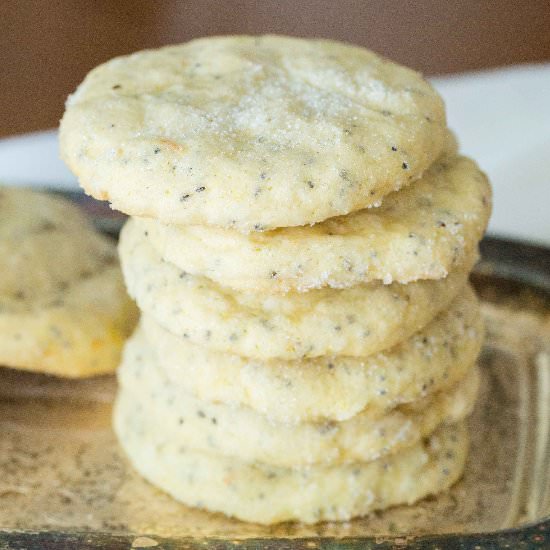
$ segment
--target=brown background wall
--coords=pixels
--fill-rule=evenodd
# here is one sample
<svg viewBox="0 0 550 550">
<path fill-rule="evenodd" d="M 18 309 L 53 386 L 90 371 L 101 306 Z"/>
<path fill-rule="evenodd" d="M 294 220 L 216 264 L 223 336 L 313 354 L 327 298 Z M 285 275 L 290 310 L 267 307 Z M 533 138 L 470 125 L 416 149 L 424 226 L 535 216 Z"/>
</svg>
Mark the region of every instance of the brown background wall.
<svg viewBox="0 0 550 550">
<path fill-rule="evenodd" d="M 64 100 L 93 66 L 116 55 L 209 34 L 277 32 L 295 35 L 328 37 L 345 40 L 369 47 L 389 57 L 429 74 L 447 73 L 529 61 L 550 60 L 550 0 L 439 0 L 303 0 L 255 1 L 234 0 L 0 0 L 0 136 L 56 126 L 62 113 Z"/>
</svg>

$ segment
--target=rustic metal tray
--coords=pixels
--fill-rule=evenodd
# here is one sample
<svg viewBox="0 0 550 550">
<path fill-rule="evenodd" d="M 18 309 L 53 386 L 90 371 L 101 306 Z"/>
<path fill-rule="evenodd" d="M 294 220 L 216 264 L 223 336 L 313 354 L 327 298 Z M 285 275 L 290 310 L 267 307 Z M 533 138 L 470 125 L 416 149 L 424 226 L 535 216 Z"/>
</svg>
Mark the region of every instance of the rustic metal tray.
<svg viewBox="0 0 550 550">
<path fill-rule="evenodd" d="M 347 523 L 326 523 L 315 526 L 292 524 L 265 527 L 244 523 L 182 506 L 144 481 L 130 468 L 110 429 L 110 412 L 116 384 L 112 376 L 82 381 L 67 381 L 0 368 L 0 549 L 67 548 L 306 548 L 473 548 L 550 548 L 550 250 L 488 237 L 482 244 L 482 259 L 472 279 L 484 301 L 483 310 L 488 326 L 488 338 L 480 360 L 483 382 L 479 401 L 471 419 L 472 447 L 464 477 L 450 492 L 409 507 L 400 507 Z M 122 217 L 100 204 L 79 194 L 70 195 L 90 212 L 101 229 L 116 236 Z"/>
</svg>

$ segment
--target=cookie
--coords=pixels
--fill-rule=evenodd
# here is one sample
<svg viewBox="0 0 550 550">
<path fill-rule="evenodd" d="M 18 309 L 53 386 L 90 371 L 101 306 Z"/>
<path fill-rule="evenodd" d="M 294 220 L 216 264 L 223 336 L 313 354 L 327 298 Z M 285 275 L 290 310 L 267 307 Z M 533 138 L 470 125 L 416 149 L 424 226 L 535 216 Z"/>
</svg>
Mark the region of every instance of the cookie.
<svg viewBox="0 0 550 550">
<path fill-rule="evenodd" d="M 159 367 L 159 362 L 152 348 L 144 346 L 139 350 L 139 361 L 133 361 L 131 355 L 127 354 L 118 372 L 119 382 L 119 395 L 140 403 L 147 412 L 151 425 L 156 425 L 173 444 L 253 463 L 261 463 L 289 468 L 314 464 L 337 464 L 372 461 L 388 455 L 398 453 L 429 435 L 441 424 L 458 422 L 470 414 L 476 399 L 479 382 L 477 369 L 473 369 L 453 388 L 373 416 L 370 411 L 362 412 L 343 422 L 325 421 L 319 422 L 281 423 L 247 408 L 200 400 L 172 384 Z"/>
<path fill-rule="evenodd" d="M 129 220 L 121 233 L 119 248 L 122 268 L 129 293 L 135 298 L 141 310 L 150 315 L 162 326 L 193 343 L 217 350 L 260 359 L 297 359 L 330 355 L 343 355 L 361 357 L 389 348 L 421 329 L 449 304 L 466 283 L 474 258 L 469 258 L 445 279 L 432 281 L 420 281 L 406 285 L 386 285 L 376 282 L 340 290 L 322 289 L 301 293 L 270 295 L 233 291 L 222 287 L 204 277 L 194 276 L 163 260 L 133 219 Z"/>
<path fill-rule="evenodd" d="M 0 187 L 0 312 L 0 365 L 69 377 L 85 377 L 114 371 L 120 359 L 122 344 L 135 325 L 136 310 L 126 293 L 116 255 L 116 247 L 112 241 L 97 233 L 79 209 L 66 201 L 47 194 L 19 188 Z"/>
<path fill-rule="evenodd" d="M 90 195 L 110 201 L 114 208 L 135 216 L 155 217 L 166 223 L 214 225 L 246 232 L 309 224 L 379 204 L 383 197 L 417 180 L 442 152 L 447 134 L 443 102 L 433 88 L 417 73 L 386 60 L 365 49 L 333 41 L 271 36 L 229 36 L 204 38 L 183 44 L 116 58 L 94 69 L 68 100 L 60 128 L 61 155 Z"/>
<path fill-rule="evenodd" d="M 378 209 L 367 209 L 310 226 L 283 228 L 272 231 L 245 235 L 239 232 L 210 226 L 175 226 L 144 218 L 139 220 L 140 229 L 148 232 L 150 240 L 165 259 L 191 274 L 205 276 L 224 286 L 239 290 L 248 290 L 265 293 L 309 290 L 326 286 L 342 288 L 376 280 L 406 284 L 421 279 L 440 279 L 458 267 L 472 252 L 485 231 L 490 213 L 491 190 L 486 177 L 470 159 L 455 156 L 440 160 L 414 185 L 388 196 Z"/>
<path fill-rule="evenodd" d="M 141 325 L 125 347 L 126 359 L 134 364 L 141 363 L 145 369 L 142 349 L 152 346 L 159 362 L 156 366 L 170 381 L 170 385 L 183 393 L 190 393 L 202 400 L 226 403 L 236 407 L 242 406 L 250 408 L 279 422 L 294 423 L 308 421 L 339 421 L 348 419 L 366 409 L 371 415 L 381 414 L 400 404 L 409 403 L 440 391 L 448 390 L 464 377 L 472 367 L 481 348 L 484 332 L 478 304 L 472 291 L 468 288 L 450 307 L 424 329 L 390 350 L 364 358 L 328 357 L 298 361 L 271 360 L 267 361 L 250 360 L 236 355 L 214 352 L 173 335 L 148 316 L 142 316 Z"/>
<path fill-rule="evenodd" d="M 463 424 L 442 427 L 428 438 L 396 454 L 373 462 L 331 466 L 319 465 L 291 469 L 259 464 L 250 464 L 204 452 L 191 450 L 188 446 L 176 444 L 156 424 L 151 424 L 147 408 L 130 396 L 120 395 L 115 406 L 114 427 L 120 442 L 133 465 L 147 480 L 187 505 L 220 512 L 247 521 L 268 524 L 291 520 L 313 523 L 325 520 L 346 520 L 399 504 L 411 504 L 426 496 L 440 492 L 450 487 L 462 475 L 468 447 L 468 434 Z"/>
</svg>

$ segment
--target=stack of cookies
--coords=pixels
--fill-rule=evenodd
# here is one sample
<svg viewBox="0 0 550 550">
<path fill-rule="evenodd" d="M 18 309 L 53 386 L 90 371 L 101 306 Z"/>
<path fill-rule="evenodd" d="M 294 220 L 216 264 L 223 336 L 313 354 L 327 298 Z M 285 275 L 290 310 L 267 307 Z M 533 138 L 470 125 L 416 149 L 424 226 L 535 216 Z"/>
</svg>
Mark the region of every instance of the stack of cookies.
<svg viewBox="0 0 550 550">
<path fill-rule="evenodd" d="M 147 479 L 185 503 L 256 522 L 344 520 L 445 490 L 461 476 L 468 450 L 464 419 L 473 407 L 479 382 L 475 362 L 484 338 L 477 301 L 467 282 L 490 211 L 490 187 L 473 161 L 458 155 L 439 96 L 419 75 L 360 48 L 335 42 L 267 36 L 210 38 L 112 60 L 91 72 L 69 101 L 61 127 L 62 153 L 86 190 L 132 216 L 122 232 L 119 249 L 126 285 L 142 312 L 141 324 L 127 345 L 119 374 L 120 388 L 115 411 L 115 430 L 132 463 Z"/>
</svg>

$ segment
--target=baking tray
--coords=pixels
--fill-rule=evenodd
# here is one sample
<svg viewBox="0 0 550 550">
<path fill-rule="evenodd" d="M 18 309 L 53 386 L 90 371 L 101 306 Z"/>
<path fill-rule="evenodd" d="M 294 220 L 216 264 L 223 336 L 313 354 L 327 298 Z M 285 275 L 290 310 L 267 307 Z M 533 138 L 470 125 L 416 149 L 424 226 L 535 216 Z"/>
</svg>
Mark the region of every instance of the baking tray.
<svg viewBox="0 0 550 550">
<path fill-rule="evenodd" d="M 482 259 L 471 278 L 481 297 L 488 328 L 487 342 L 481 356 L 482 386 L 480 398 L 471 420 L 472 447 L 463 479 L 446 494 L 424 500 L 413 507 L 399 507 L 350 522 L 307 526 L 290 523 L 267 528 L 184 507 L 148 484 L 132 471 L 110 429 L 111 404 L 116 388 L 113 376 L 81 381 L 67 381 L 0 368 L 0 549 L 99 548 L 269 548 L 330 549 L 377 548 L 483 549 L 488 548 L 550 548 L 550 249 L 488 237 L 481 244 Z M 65 194 L 88 211 L 101 230 L 116 236 L 124 218 L 103 204 L 78 193 Z"/>
</svg>

